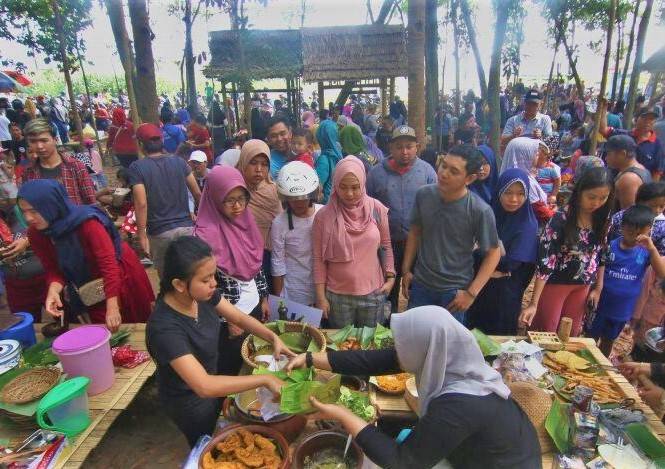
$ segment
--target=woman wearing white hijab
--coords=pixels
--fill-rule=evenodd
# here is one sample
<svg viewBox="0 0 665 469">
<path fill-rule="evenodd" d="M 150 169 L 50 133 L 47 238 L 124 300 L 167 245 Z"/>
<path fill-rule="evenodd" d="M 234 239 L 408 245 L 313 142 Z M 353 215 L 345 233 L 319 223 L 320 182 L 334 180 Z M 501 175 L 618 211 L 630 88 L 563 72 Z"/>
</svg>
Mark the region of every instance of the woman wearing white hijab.
<svg viewBox="0 0 665 469">
<path fill-rule="evenodd" d="M 384 468 L 431 468 L 446 458 L 455 468 L 474 469 L 510 468 L 515 469 L 532 469 L 541 467 L 541 453 L 536 431 L 526 415 L 510 397 L 510 392 L 498 372 L 485 363 L 483 356 L 472 334 L 443 308 L 435 306 L 423 306 L 390 316 L 395 348 L 384 350 L 325 352 L 302 354 L 292 359 L 287 369 L 309 366 L 350 375 L 377 375 L 392 374 L 403 370 L 415 374 L 419 398 L 419 420 L 407 438 L 400 444 L 341 406 L 321 403 L 311 397 L 312 404 L 327 418 L 339 420 L 373 462 Z"/>
</svg>

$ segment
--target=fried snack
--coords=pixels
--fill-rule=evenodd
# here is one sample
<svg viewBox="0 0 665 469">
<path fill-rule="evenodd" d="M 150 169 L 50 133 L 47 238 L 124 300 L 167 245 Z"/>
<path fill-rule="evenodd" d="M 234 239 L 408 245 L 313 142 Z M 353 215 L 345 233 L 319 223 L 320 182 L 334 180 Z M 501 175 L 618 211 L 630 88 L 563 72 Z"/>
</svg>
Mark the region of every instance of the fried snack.
<svg viewBox="0 0 665 469">
<path fill-rule="evenodd" d="M 255 435 L 254 436 L 254 444 L 260 448 L 262 450 L 270 451 L 273 455 L 276 450 L 276 446 L 268 439 L 262 436 L 262 435 L 257 434 Z"/>
<path fill-rule="evenodd" d="M 547 356 L 556 362 L 567 367 L 571 369 L 577 370 L 581 370 L 588 369 L 591 365 L 591 363 L 574 353 L 562 350 L 555 353 L 547 352 Z"/>
<path fill-rule="evenodd" d="M 405 373 L 401 373 L 399 374 L 382 376 L 376 377 L 379 388 L 389 392 L 403 392 L 406 388 L 406 382 L 409 378 L 411 374 Z"/>
<path fill-rule="evenodd" d="M 225 454 L 231 453 L 237 448 L 241 447 L 242 442 L 239 433 L 234 433 L 216 445 L 216 449 L 220 451 Z"/>
<path fill-rule="evenodd" d="M 568 395 L 572 395 L 576 387 L 580 385 L 586 386 L 594 390 L 594 400 L 600 404 L 605 404 L 621 402 L 623 397 L 609 376 L 596 374 L 592 372 L 580 370 L 563 364 L 553 359 L 552 354 L 547 353 L 543 360 L 543 364 L 549 368 L 554 372 L 566 380 L 566 384 L 559 392 Z"/>
<path fill-rule="evenodd" d="M 252 433 L 242 428 L 237 431 L 215 445 L 213 449 L 203 455 L 202 464 L 204 469 L 279 469 L 282 463 L 277 447 L 273 441 L 259 434 Z"/>
<path fill-rule="evenodd" d="M 339 345 L 338 349 L 341 350 L 359 350 L 361 349 L 361 345 L 357 338 L 355 337 L 349 337 Z"/>
</svg>

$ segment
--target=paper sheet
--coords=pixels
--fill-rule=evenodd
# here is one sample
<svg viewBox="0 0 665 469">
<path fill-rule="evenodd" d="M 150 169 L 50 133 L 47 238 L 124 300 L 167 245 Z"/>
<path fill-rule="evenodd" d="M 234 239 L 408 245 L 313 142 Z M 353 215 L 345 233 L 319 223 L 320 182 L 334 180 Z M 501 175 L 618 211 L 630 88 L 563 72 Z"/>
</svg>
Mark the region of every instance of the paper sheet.
<svg viewBox="0 0 665 469">
<path fill-rule="evenodd" d="M 501 343 L 501 348 L 502 352 L 513 353 L 520 353 L 529 356 L 537 353 L 542 351 L 542 349 L 536 345 L 527 342 L 523 340 L 516 342 L 512 340 Z"/>
<path fill-rule="evenodd" d="M 285 355 L 281 355 L 279 360 L 277 360 L 271 355 L 259 355 L 254 358 L 255 362 L 259 362 L 266 365 L 269 371 L 281 371 L 288 363 L 289 359 Z"/>
<path fill-rule="evenodd" d="M 257 394 L 259 401 L 261 405 L 260 410 L 261 415 L 264 421 L 268 421 L 278 415 L 281 415 L 280 408 L 280 402 L 274 402 L 274 395 L 269 389 L 264 387 L 257 388 Z"/>
</svg>

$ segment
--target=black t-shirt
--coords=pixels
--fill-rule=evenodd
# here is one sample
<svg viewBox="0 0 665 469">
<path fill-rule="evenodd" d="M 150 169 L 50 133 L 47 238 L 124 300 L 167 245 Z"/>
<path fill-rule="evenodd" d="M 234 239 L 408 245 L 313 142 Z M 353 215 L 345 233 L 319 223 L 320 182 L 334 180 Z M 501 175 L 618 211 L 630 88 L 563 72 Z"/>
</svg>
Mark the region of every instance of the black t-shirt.
<svg viewBox="0 0 665 469">
<path fill-rule="evenodd" d="M 167 398 L 190 397 L 195 396 L 194 392 L 171 367 L 170 362 L 179 357 L 191 354 L 198 360 L 208 373 L 212 375 L 217 374 L 219 341 L 220 319 L 214 307 L 221 301 L 221 295 L 217 289 L 212 297 L 207 303 L 199 303 L 197 320 L 178 312 L 172 308 L 161 298 L 157 300 L 154 310 L 147 323 L 146 330 L 146 342 L 148 350 L 157 365 L 157 378 L 160 395 Z"/>
<path fill-rule="evenodd" d="M 60 164 L 52 168 L 46 168 L 40 165 L 40 174 L 43 179 L 56 179 L 60 177 L 61 175 L 61 170 L 62 164 Z"/>
</svg>

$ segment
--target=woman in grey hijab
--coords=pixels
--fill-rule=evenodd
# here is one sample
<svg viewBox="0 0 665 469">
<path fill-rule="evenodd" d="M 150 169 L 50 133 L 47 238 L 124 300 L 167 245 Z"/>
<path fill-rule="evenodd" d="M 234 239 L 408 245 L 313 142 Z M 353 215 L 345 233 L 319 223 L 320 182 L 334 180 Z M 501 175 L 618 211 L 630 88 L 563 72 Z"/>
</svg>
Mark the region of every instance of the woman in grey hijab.
<svg viewBox="0 0 665 469">
<path fill-rule="evenodd" d="M 487 365 L 473 335 L 444 309 L 436 306 L 423 306 L 390 316 L 395 345 L 394 349 L 381 350 L 325 352 L 301 354 L 290 361 L 287 370 L 308 366 L 349 375 L 383 375 L 406 371 L 415 375 L 419 399 L 418 422 L 407 437 L 398 443 L 342 406 L 322 403 L 311 397 L 312 405 L 327 418 L 338 420 L 373 462 L 384 468 L 431 468 L 446 459 L 452 466 L 467 469 L 490 469 L 495 468 L 530 469 L 542 467 L 541 454 L 536 431 L 526 415 L 510 397 L 510 392 L 498 372 Z"/>
</svg>

